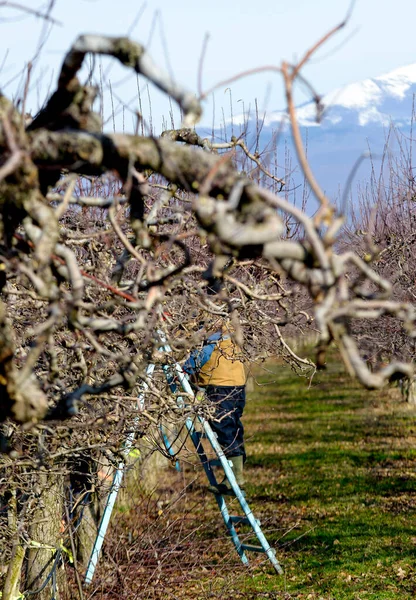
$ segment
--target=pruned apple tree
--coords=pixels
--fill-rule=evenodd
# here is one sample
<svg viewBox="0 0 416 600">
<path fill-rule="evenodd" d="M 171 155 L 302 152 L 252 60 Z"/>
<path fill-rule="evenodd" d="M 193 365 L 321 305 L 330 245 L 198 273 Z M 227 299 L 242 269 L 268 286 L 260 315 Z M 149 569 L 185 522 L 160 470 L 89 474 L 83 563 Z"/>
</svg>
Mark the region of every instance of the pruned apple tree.
<svg viewBox="0 0 416 600">
<path fill-rule="evenodd" d="M 393 378 L 412 377 L 413 364 L 395 361 L 371 371 L 354 338 L 354 320 L 372 322 L 388 314 L 409 337 L 414 336 L 415 305 L 391 299 L 391 285 L 371 264 L 373 256 L 360 256 L 351 249 L 336 251 L 344 217 L 323 193 L 308 164 L 296 117 L 293 90 L 307 61 L 327 35 L 296 64 L 283 63 L 274 70 L 281 73 L 298 160 L 320 209 L 312 216 L 280 195 L 284 183 L 240 137 L 221 144 L 201 137 L 196 126 L 202 115 L 203 98 L 181 86 L 152 61 L 145 47 L 129 39 L 82 34 L 64 57 L 56 88 L 36 117 L 26 120 L 21 107 L 0 94 L 0 406 L 4 458 L 1 467 L 0 492 L 12 515 L 1 535 L 11 543 L 0 559 L 9 564 L 3 589 L 17 591 L 23 563 L 27 561 L 24 589 L 37 589 L 44 579 L 45 564 L 55 564 L 50 551 L 61 535 L 65 477 L 92 478 L 91 462 L 117 461 L 123 439 L 134 423 L 142 435 L 168 417 L 177 423 L 194 410 L 210 411 L 210 406 L 177 405 L 161 376 L 149 381 L 146 365 L 181 361 L 221 317 L 231 320 L 237 341 L 243 346 L 248 362 L 279 354 L 306 377 L 312 376 L 316 365 L 292 350 L 289 339 L 313 330 L 317 338 L 316 366 L 323 366 L 328 347 L 335 343 L 349 372 L 368 388 L 379 388 Z M 154 84 L 180 106 L 183 117 L 181 128 L 164 132 L 160 137 L 104 132 L 99 114 L 93 109 L 98 89 L 80 82 L 79 72 L 87 56 L 108 55 Z M 138 410 L 136 398 L 144 381 L 148 386 L 145 405 Z M 241 168 L 242 158 L 252 165 L 257 178 Z M 49 514 L 47 525 L 41 517 L 53 504 L 59 508 Z M 160 352 L 163 340 L 169 343 L 171 354 Z M 316 95 L 317 115 L 322 107 Z"/>
</svg>

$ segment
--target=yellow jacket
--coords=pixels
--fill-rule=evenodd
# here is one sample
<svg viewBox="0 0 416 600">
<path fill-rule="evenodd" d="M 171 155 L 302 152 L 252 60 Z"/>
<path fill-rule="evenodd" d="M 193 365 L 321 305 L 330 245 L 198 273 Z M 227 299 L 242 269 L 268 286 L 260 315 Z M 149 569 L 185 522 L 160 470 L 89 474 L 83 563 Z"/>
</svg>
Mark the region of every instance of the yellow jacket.
<svg viewBox="0 0 416 600">
<path fill-rule="evenodd" d="M 233 341 L 230 336 L 227 329 L 223 327 L 223 330 L 209 337 L 201 350 L 193 351 L 184 366 L 184 370 L 195 378 L 197 385 L 204 387 L 209 385 L 218 386 L 244 386 L 246 382 L 246 376 L 240 348 Z"/>
</svg>

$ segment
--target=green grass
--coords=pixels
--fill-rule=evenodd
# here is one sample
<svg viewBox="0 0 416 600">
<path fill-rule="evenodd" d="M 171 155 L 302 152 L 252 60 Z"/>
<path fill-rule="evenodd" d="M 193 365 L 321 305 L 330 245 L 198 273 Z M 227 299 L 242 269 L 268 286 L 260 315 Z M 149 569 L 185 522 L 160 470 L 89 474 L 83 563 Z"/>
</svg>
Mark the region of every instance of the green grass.
<svg viewBox="0 0 416 600">
<path fill-rule="evenodd" d="M 391 390 L 369 392 L 347 377 L 336 362 L 328 370 L 317 374 L 310 388 L 284 365 L 268 365 L 268 372 L 259 376 L 255 391 L 249 394 L 244 419 L 248 460 L 246 465 L 248 501 L 284 569 L 284 576 L 275 575 L 264 555 L 249 554 L 251 569 L 244 569 L 228 537 L 213 496 L 206 492 L 206 481 L 200 465 L 189 455 L 182 455 L 182 472 L 168 471 L 153 498 L 143 498 L 141 507 L 121 517 L 116 539 L 126 539 L 126 530 L 135 534 L 128 550 L 134 561 L 128 563 L 128 573 L 138 572 L 132 580 L 132 597 L 235 600 L 268 599 L 290 600 L 409 600 L 416 597 L 416 434 L 415 409 L 401 402 L 399 394 Z M 164 564 L 164 588 L 154 574 L 159 567 Z M 142 552 L 149 546 L 157 548 L 157 561 Z M 138 566 L 142 556 L 147 557 L 146 566 Z M 231 511 L 239 512 L 235 500 Z"/>
<path fill-rule="evenodd" d="M 267 515 L 275 513 L 276 530 L 268 533 L 269 540 L 277 549 L 277 554 L 285 569 L 285 576 L 279 580 L 260 575 L 243 587 L 260 598 L 266 587 L 276 598 L 373 599 L 409 599 L 416 597 L 416 490 L 415 411 L 390 393 L 365 391 L 335 368 L 328 373 L 319 373 L 309 389 L 285 368 L 280 366 L 266 376 L 260 376 L 261 387 L 250 395 L 245 414 L 247 446 L 249 456 L 247 489 L 252 507 L 267 522 Z"/>
</svg>

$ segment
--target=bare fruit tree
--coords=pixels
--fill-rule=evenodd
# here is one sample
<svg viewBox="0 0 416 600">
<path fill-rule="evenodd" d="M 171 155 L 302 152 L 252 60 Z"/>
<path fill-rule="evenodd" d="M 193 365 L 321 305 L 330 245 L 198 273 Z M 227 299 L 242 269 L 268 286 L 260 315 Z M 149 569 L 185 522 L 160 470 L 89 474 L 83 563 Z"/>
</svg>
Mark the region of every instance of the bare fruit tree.
<svg viewBox="0 0 416 600">
<path fill-rule="evenodd" d="M 392 125 L 386 135 L 386 142 L 380 169 L 373 164 L 371 181 L 366 185 L 358 188 L 357 202 L 352 206 L 349 222 L 344 228 L 339 244 L 340 249 L 353 246 L 362 259 L 372 264 L 372 268 L 382 277 L 388 280 L 392 287 L 392 296 L 396 301 L 414 303 L 416 295 L 414 250 L 415 238 L 414 225 L 416 217 L 414 200 L 415 195 L 412 159 L 414 140 L 412 132 L 408 136 Z M 387 313 L 375 322 L 356 320 L 353 324 L 354 333 L 361 351 L 372 369 L 376 369 L 392 360 L 415 362 L 415 337 L 409 336 L 398 320 L 391 318 Z M 403 394 L 407 400 L 414 402 L 414 378 L 401 378 L 400 383 Z M 389 152 L 389 144 L 396 139 L 400 151 L 395 155 Z"/>
<path fill-rule="evenodd" d="M 34 335 L 36 339 L 26 360 L 18 368 L 13 343 L 12 322 L 7 320 L 7 307 L 2 306 L 2 413 L 23 422 L 46 417 L 49 400 L 33 375 L 33 366 L 48 344 L 48 336 L 65 321 L 76 332 L 87 331 L 90 336 L 102 331 L 128 334 L 147 329 L 149 314 L 164 303 L 168 286 L 188 275 L 194 264 L 186 240 L 192 235 L 178 233 L 163 220 L 159 225 L 158 214 L 166 205 L 175 204 L 175 194 L 189 194 L 187 218 L 196 217 L 197 228 L 193 236 L 206 240 L 213 258 L 208 270 L 212 277 L 220 279 L 228 272 L 230 262 L 234 265 L 243 260 L 261 261 L 308 289 L 314 303 L 315 325 L 319 332 L 321 350 L 334 339 L 338 344 L 346 362 L 363 384 L 369 387 L 379 387 L 395 373 L 411 373 L 410 365 L 395 363 L 378 373 L 368 372 L 349 331 L 349 323 L 354 317 L 371 319 L 386 313 L 396 316 L 411 330 L 414 319 L 413 305 L 389 301 L 390 285 L 353 252 L 335 254 L 334 245 L 343 220 L 314 180 L 302 148 L 293 102 L 292 87 L 306 59 L 294 66 L 284 63 L 282 67 L 291 121 L 300 161 L 321 206 L 313 219 L 267 189 L 257 186 L 234 167 L 231 152 L 220 155 L 192 147 L 182 133 L 180 146 L 167 136 L 155 139 L 125 134 L 102 134 L 98 115 L 90 110 L 96 90 L 81 85 L 76 76 L 87 53 L 111 55 L 149 79 L 178 102 L 184 114 L 184 128 L 196 124 L 202 113 L 201 105 L 195 96 L 175 83 L 155 65 L 143 47 L 125 38 L 106 38 L 86 35 L 78 39 L 65 58 L 55 91 L 46 105 L 25 130 L 21 116 L 6 97 L 1 98 L 1 141 L 2 156 L 1 179 L 4 286 L 8 285 L 7 296 L 13 295 L 9 282 L 15 278 L 25 278 L 44 305 L 48 318 Z M 114 288 L 115 295 L 135 306 L 135 319 L 127 323 L 107 315 L 98 316 L 94 306 L 85 306 L 85 274 L 81 271 L 77 255 L 66 240 L 58 223 L 66 208 L 77 202 L 82 206 L 108 207 L 111 230 L 125 248 L 124 260 L 134 260 L 141 266 L 140 276 L 134 284 L 136 295 Z M 134 240 L 130 241 L 117 222 L 117 197 L 114 202 L 75 197 L 73 174 L 92 178 L 115 172 L 122 183 Z M 167 184 L 162 198 L 145 213 L 152 200 L 149 173 L 160 175 Z M 284 240 L 284 220 L 287 216 L 298 222 L 303 232 L 302 240 Z M 122 385 L 126 376 L 121 372 L 105 382 L 97 383 L 96 392 Z M 46 196 L 57 184 L 63 192 L 59 205 L 54 209 Z M 164 252 L 174 258 L 165 269 L 158 268 L 152 255 Z M 78 389 L 66 397 L 67 412 L 71 413 L 73 401 L 94 389 Z M 348 280 L 345 275 L 351 265 L 358 269 L 360 283 Z M 367 295 L 363 280 L 372 282 L 376 289 Z"/>
<path fill-rule="evenodd" d="M 8 97 L 0 95 L 0 406 L 5 454 L 0 493 L 9 506 L 7 538 L 11 542 L 5 588 L 16 591 L 26 549 L 30 570 L 25 589 L 36 589 L 63 550 L 50 555 L 62 528 L 65 477 L 79 477 L 74 484 L 82 492 L 99 465 L 118 461 L 122 441 L 134 423 L 142 435 L 168 417 L 177 423 L 194 410 L 210 411 L 209 407 L 189 405 L 178 407 L 161 376 L 150 381 L 145 373 L 148 363 L 163 365 L 182 360 L 221 316 L 232 320 L 236 341 L 243 343 L 249 362 L 268 355 L 281 355 L 303 375 L 311 376 L 316 365 L 293 352 L 285 331 L 314 329 L 318 336 L 317 365 L 323 365 L 327 347 L 335 342 L 349 371 L 370 389 L 383 386 L 390 378 L 413 375 L 413 365 L 397 360 L 371 372 L 354 337 L 354 320 L 370 322 L 388 314 L 412 337 L 416 313 L 412 303 L 390 299 L 391 284 L 368 261 L 351 250 L 335 251 L 344 218 L 324 195 L 309 166 L 301 139 L 292 92 L 309 57 L 341 24 L 316 44 L 296 65 L 285 63 L 274 69 L 282 74 L 291 126 L 300 165 L 321 207 L 312 217 L 277 193 L 284 185 L 239 138 L 220 145 L 201 138 L 194 128 L 202 114 L 202 99 L 173 80 L 154 63 L 144 47 L 127 38 L 80 35 L 64 59 L 56 90 L 30 124 Z M 78 74 L 87 55 L 108 55 L 147 79 L 177 102 L 183 114 L 182 128 L 157 137 L 103 132 L 100 117 L 92 108 L 98 89 L 81 83 Z M 242 154 L 270 185 L 260 185 L 238 167 Z M 149 385 L 146 404 L 138 410 L 136 398 L 143 381 Z M 160 352 L 163 339 L 170 343 L 171 355 Z M 48 511 L 57 506 L 45 524 L 38 511 Z"/>
</svg>

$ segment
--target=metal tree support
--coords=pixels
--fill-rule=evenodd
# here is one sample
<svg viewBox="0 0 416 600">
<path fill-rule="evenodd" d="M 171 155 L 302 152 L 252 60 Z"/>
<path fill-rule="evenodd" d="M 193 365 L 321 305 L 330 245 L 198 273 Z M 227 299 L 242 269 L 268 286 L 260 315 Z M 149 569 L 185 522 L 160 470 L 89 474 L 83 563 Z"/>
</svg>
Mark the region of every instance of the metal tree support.
<svg viewBox="0 0 416 600">
<path fill-rule="evenodd" d="M 249 561 L 245 553 L 249 551 L 265 553 L 277 573 L 282 575 L 283 571 L 275 555 L 275 550 L 271 548 L 260 527 L 260 523 L 254 516 L 237 482 L 230 462 L 225 455 L 208 421 L 201 416 L 197 416 L 202 432 L 196 430 L 191 418 L 187 417 L 185 424 L 191 439 L 195 447 L 210 484 L 215 486 L 217 482 L 213 469 L 214 466 L 221 466 L 228 480 L 245 516 L 230 515 L 224 497 L 220 494 L 214 495 L 223 519 L 238 554 L 242 562 L 247 565 Z M 92 582 L 101 549 L 122 480 L 126 461 L 121 461 L 114 475 L 112 483 L 86 572 L 85 581 L 86 586 Z M 176 382 L 178 382 L 185 393 L 192 397 L 196 396 L 184 372 L 179 364 L 175 362 L 174 369 L 175 378 L 172 378 L 172 367 L 166 365 L 164 369 L 167 380 L 172 391 L 176 392 Z M 255 546 L 242 543 L 235 528 L 234 524 L 245 524 L 251 527 L 261 546 Z M 202 436 L 208 440 L 219 459 L 208 460 L 201 442 Z M 124 455 L 127 456 L 135 438 L 135 427 L 126 438 L 123 450 Z M 142 392 L 139 397 L 140 408 L 144 403 L 144 395 L 148 386 L 144 383 Z M 145 373 L 150 377 L 154 371 L 155 365 L 149 364 Z M 167 354 L 172 351 L 162 336 L 163 349 Z M 171 454 L 173 453 L 169 440 L 165 440 L 166 447 Z M 182 397 L 178 396 L 177 401 L 180 406 L 185 405 Z"/>
</svg>

